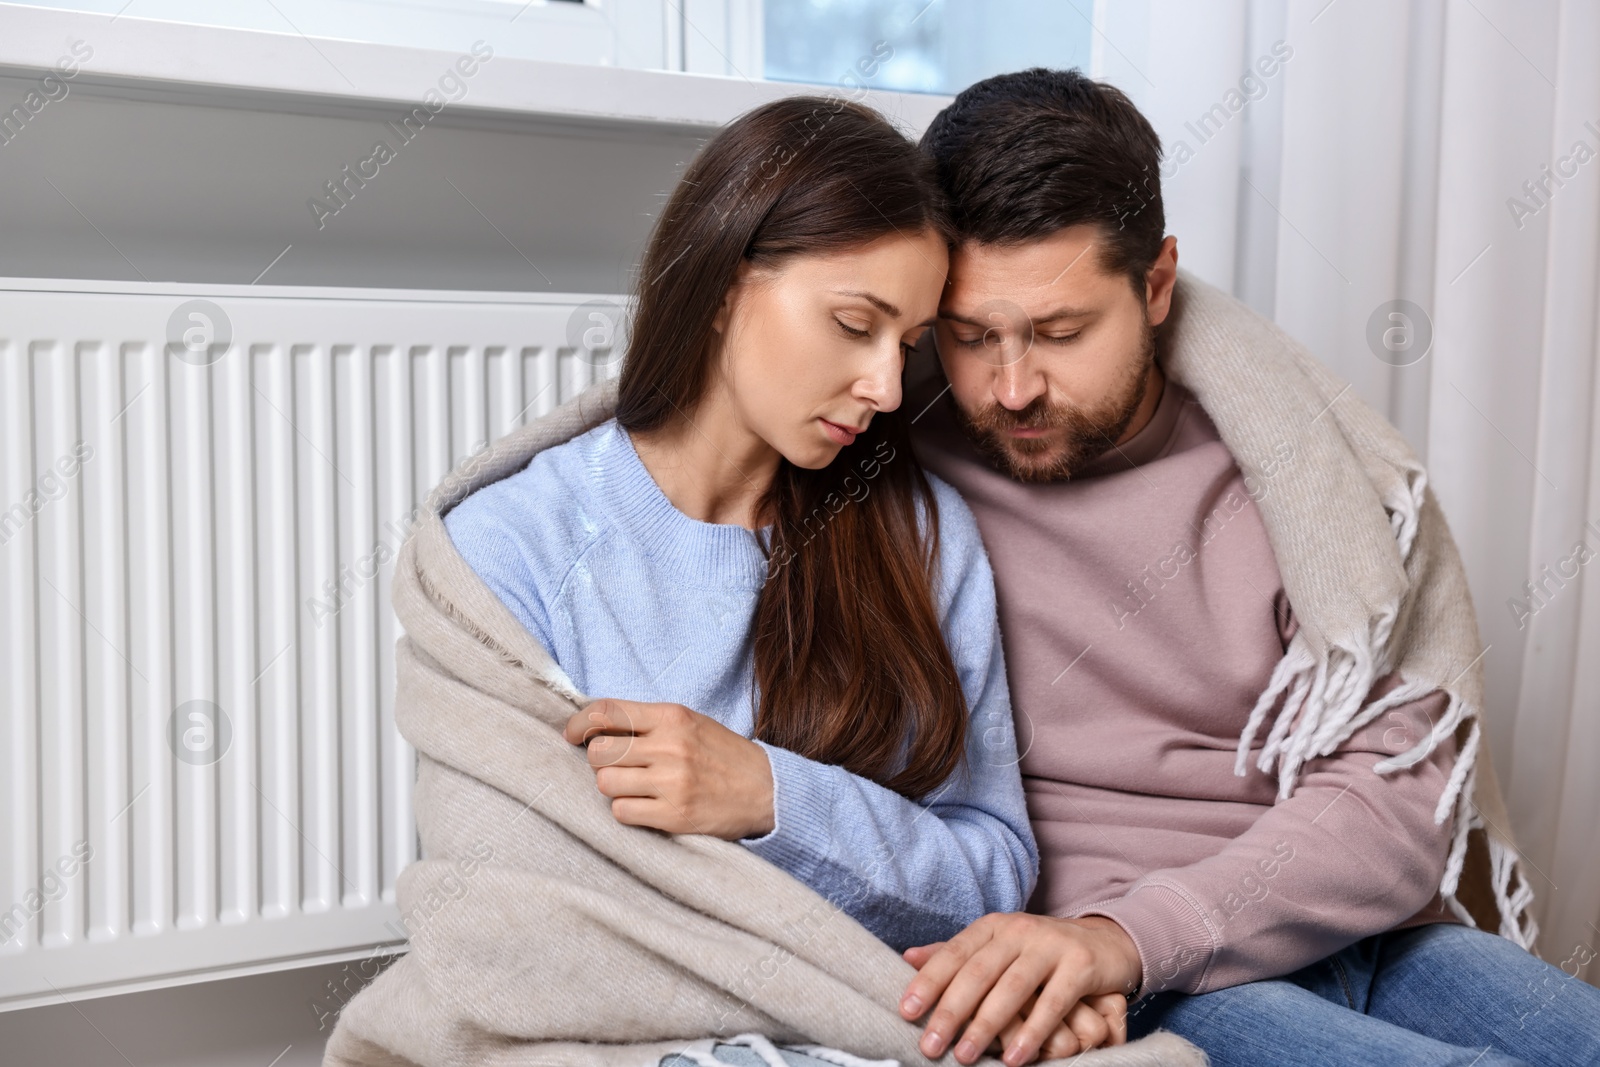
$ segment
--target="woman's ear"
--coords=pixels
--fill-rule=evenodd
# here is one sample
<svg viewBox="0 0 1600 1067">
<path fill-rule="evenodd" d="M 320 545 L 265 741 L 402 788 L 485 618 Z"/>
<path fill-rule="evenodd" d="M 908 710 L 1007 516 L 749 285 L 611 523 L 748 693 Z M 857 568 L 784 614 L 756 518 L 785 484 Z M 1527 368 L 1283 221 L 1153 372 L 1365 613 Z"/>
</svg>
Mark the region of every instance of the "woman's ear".
<svg viewBox="0 0 1600 1067">
<path fill-rule="evenodd" d="M 744 260 L 739 264 L 735 278 L 725 293 L 712 323 L 712 330 L 719 335 L 725 334 L 736 302 L 740 299 L 751 278 L 754 268 L 749 260 Z"/>
<path fill-rule="evenodd" d="M 738 286 L 737 282 L 725 292 L 720 305 L 713 319 L 712 326 L 713 331 L 720 335 L 725 334 L 731 316 L 734 294 Z"/>
</svg>

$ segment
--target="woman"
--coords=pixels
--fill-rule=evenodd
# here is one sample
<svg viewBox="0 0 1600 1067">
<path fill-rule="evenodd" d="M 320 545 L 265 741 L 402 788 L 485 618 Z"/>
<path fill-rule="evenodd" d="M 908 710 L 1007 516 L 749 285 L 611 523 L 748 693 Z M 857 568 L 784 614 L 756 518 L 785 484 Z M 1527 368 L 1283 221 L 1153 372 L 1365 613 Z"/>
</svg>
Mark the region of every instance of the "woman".
<svg viewBox="0 0 1600 1067">
<path fill-rule="evenodd" d="M 943 941 L 986 912 L 1022 909 L 1036 880 L 1038 857 L 1024 807 L 990 571 L 972 516 L 953 490 L 915 465 L 899 406 L 904 355 L 934 319 L 947 268 L 947 236 L 935 183 L 924 157 L 875 112 L 846 102 L 791 97 L 742 116 L 712 140 L 689 168 L 658 223 L 642 266 L 635 318 L 614 420 L 537 456 L 523 471 L 479 490 L 448 514 L 447 528 L 460 553 L 585 693 L 601 697 L 568 723 L 568 740 L 587 744 L 598 787 L 621 823 L 732 839 L 802 880 L 897 949 Z"/>
</svg>

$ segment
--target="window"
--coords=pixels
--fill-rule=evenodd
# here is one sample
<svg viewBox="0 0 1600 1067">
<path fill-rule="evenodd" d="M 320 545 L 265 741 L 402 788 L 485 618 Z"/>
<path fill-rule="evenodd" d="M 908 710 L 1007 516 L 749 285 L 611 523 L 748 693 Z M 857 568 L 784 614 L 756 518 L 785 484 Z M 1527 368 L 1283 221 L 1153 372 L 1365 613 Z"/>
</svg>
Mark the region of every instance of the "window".
<svg viewBox="0 0 1600 1067">
<path fill-rule="evenodd" d="M 764 76 L 773 80 L 857 84 L 851 78 L 870 88 L 951 94 L 991 74 L 1037 66 L 1088 68 L 1093 4 L 1074 0 L 764 0 Z"/>
</svg>

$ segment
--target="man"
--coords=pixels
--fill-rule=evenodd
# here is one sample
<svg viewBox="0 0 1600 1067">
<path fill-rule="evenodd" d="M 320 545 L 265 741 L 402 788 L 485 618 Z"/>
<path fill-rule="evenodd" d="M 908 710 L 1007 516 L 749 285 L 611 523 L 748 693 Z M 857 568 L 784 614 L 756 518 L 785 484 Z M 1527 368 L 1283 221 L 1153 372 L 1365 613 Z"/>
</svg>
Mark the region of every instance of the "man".
<svg viewBox="0 0 1600 1067">
<path fill-rule="evenodd" d="M 1006 1036 L 1005 1063 L 1028 1063 L 1080 998 L 1127 993 L 1129 1038 L 1163 1027 L 1196 1042 L 1218 1064 L 1428 1063 L 1433 1064 L 1600 1063 L 1600 992 L 1501 938 L 1461 923 L 1462 908 L 1439 893 L 1457 877 L 1449 796 L 1462 787 L 1454 727 L 1464 713 L 1448 693 L 1378 672 L 1347 709 L 1350 733 L 1322 756 L 1301 746 L 1292 711 L 1268 733 L 1286 698 L 1310 716 L 1339 680 L 1329 671 L 1303 686 L 1289 683 L 1300 626 L 1262 517 L 1271 496 L 1318 477 L 1289 434 L 1245 477 L 1207 409 L 1164 371 L 1164 332 L 1179 281 L 1175 238 L 1164 234 L 1157 135 L 1122 93 L 1073 73 L 1035 70 L 992 78 L 967 89 L 931 125 L 923 141 L 951 198 L 958 238 L 935 335 L 940 375 L 908 395 L 922 461 L 961 491 L 977 517 L 994 569 L 1029 806 L 1043 861 L 1031 914 L 986 916 L 949 943 L 907 951 L 918 972 L 901 1005 L 907 1019 L 927 1019 L 922 1051 L 971 1064 L 1021 1009 L 1028 1023 Z M 1229 424 L 1245 440 L 1255 415 L 1230 409 Z M 1265 773 L 1268 758 L 1300 760 L 1285 777 Z M 1365 724 L 1352 718 L 1357 706 L 1384 712 Z M 1398 772 L 1382 761 L 1416 752 Z"/>
</svg>

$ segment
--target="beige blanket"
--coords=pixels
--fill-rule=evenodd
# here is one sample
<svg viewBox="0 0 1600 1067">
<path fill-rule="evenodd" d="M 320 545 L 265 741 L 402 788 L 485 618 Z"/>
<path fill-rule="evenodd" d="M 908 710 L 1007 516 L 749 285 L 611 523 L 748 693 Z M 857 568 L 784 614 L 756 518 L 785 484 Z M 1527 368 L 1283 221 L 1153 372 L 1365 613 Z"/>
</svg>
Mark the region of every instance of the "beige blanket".
<svg viewBox="0 0 1600 1067">
<path fill-rule="evenodd" d="M 520 469 L 540 450 L 569 439 L 610 416 L 615 389 L 600 387 L 501 441 L 449 476 L 430 499 L 398 562 L 392 599 L 406 635 L 398 647 L 397 724 L 420 758 L 414 805 L 425 858 L 401 874 L 397 896 L 411 951 L 347 1004 L 326 1049 L 326 1065 L 653 1065 L 664 1055 L 683 1051 L 704 1063 L 712 1037 L 758 1034 L 780 1043 L 817 1047 L 834 1062 L 860 1067 L 860 1059 L 928 1064 L 917 1048 L 920 1029 L 900 1018 L 896 1005 L 914 969 L 829 901 L 736 843 L 697 835 L 674 836 L 615 823 L 582 752 L 562 739 L 561 727 L 585 702 L 550 657 L 458 556 L 441 521 L 447 509 L 474 489 Z M 1162 1034 L 1079 1058 L 1083 1067 L 1202 1065 L 1205 1057 L 1175 1035 Z"/>
<path fill-rule="evenodd" d="M 1281 796 L 1289 796 L 1304 761 L 1330 752 L 1390 708 L 1443 688 L 1449 694 L 1447 709 L 1428 737 L 1375 768 L 1387 774 L 1425 758 L 1441 740 L 1455 736 L 1460 754 L 1434 820 L 1453 820 L 1454 837 L 1440 892 L 1458 917 L 1532 948 L 1538 931 L 1531 915 L 1532 891 L 1509 833 L 1510 823 L 1482 740 L 1483 651 L 1464 568 L 1422 464 L 1401 435 L 1295 340 L 1230 296 L 1181 271 L 1173 315 L 1164 328 L 1163 368 L 1198 398 L 1251 485 L 1272 484 L 1257 502 L 1289 597 L 1301 626 L 1257 704 L 1239 743 L 1236 769 L 1243 774 L 1252 742 L 1280 697 L 1288 694 L 1271 725 L 1258 766 L 1279 775 Z M 1365 700 L 1376 678 L 1397 670 L 1403 682 L 1380 700 Z M 1281 471 L 1284 444 L 1293 448 L 1293 468 Z"/>
</svg>

